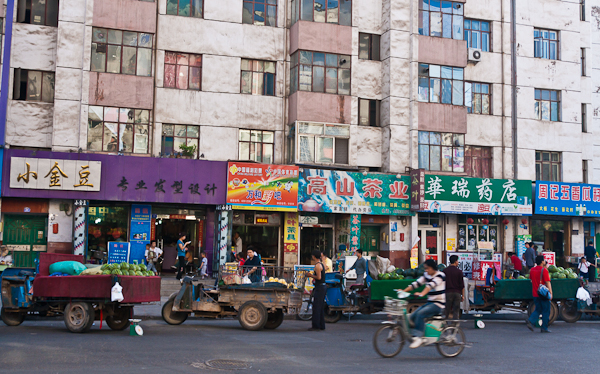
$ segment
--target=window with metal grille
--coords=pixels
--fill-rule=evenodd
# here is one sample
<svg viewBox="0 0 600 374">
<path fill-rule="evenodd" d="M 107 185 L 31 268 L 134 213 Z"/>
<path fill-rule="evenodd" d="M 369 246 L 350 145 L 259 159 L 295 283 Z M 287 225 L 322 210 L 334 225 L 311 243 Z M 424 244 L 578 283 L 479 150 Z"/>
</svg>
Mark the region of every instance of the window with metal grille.
<svg viewBox="0 0 600 374">
<path fill-rule="evenodd" d="M 556 152 L 536 151 L 536 180 L 549 181 L 561 181 L 561 152 Z"/>
</svg>

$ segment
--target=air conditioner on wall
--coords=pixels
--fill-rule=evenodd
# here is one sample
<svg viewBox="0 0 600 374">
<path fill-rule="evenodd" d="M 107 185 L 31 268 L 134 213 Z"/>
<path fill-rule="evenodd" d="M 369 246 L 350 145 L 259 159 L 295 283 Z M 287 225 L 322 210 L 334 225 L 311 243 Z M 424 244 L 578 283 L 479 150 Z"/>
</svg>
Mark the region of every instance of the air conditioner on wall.
<svg viewBox="0 0 600 374">
<path fill-rule="evenodd" d="M 477 63 L 477 62 L 481 61 L 482 54 L 482 50 L 481 49 L 469 48 L 468 51 L 468 61 Z"/>
</svg>

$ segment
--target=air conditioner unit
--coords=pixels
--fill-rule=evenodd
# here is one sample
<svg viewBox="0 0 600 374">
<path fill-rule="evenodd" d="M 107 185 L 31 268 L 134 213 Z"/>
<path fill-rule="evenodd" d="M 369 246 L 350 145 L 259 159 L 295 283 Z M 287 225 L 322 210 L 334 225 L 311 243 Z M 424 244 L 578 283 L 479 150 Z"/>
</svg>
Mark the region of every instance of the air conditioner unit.
<svg viewBox="0 0 600 374">
<path fill-rule="evenodd" d="M 468 61 L 477 63 L 477 62 L 481 61 L 482 54 L 482 50 L 481 49 L 469 48 L 468 51 Z"/>
</svg>

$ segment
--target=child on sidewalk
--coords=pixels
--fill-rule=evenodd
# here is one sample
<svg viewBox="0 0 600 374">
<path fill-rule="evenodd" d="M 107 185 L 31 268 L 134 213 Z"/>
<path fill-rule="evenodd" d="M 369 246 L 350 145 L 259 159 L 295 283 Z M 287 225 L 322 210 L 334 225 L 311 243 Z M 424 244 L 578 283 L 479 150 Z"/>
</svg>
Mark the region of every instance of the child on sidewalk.
<svg viewBox="0 0 600 374">
<path fill-rule="evenodd" d="M 580 273 L 580 277 L 585 280 L 585 284 L 587 285 L 589 280 L 589 274 L 588 272 L 591 265 L 591 263 L 587 260 L 585 256 L 582 256 L 580 260 L 578 267 Z"/>
<path fill-rule="evenodd" d="M 204 279 L 208 277 L 207 270 L 207 266 L 208 262 L 206 256 L 206 254 L 203 250 L 201 253 L 201 268 L 200 273 L 201 279 Z"/>
</svg>

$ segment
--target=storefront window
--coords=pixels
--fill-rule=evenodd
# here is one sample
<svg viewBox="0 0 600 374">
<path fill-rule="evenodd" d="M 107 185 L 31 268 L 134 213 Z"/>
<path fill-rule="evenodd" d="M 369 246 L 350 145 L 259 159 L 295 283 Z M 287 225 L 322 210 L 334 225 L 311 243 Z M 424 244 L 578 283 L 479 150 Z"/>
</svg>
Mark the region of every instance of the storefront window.
<svg viewBox="0 0 600 374">
<path fill-rule="evenodd" d="M 232 220 L 233 226 L 233 233 L 238 232 L 241 238 L 244 255 L 246 255 L 248 246 L 252 246 L 260 255 L 262 260 L 265 265 L 277 265 L 279 261 L 280 226 L 282 222 L 281 213 L 253 212 L 244 212 L 234 211 Z"/>
<path fill-rule="evenodd" d="M 567 221 L 545 220 L 538 220 L 532 219 L 531 224 L 532 242 L 539 247 L 542 247 L 544 251 L 556 252 L 556 260 L 559 265 L 564 264 L 565 248 L 565 232 L 567 229 Z"/>
<path fill-rule="evenodd" d="M 459 216 L 458 235 L 458 241 L 457 246 L 458 250 L 467 250 L 471 251 L 476 249 L 476 242 L 492 242 L 496 252 L 499 233 L 498 232 L 498 218 L 485 216 L 473 216 L 471 217 L 462 215 Z"/>
<path fill-rule="evenodd" d="M 584 232 L 585 240 L 584 242 L 586 246 L 590 240 L 594 240 L 595 238 L 595 222 L 584 222 Z"/>
<path fill-rule="evenodd" d="M 89 207 L 88 212 L 88 248 L 87 259 L 100 260 L 107 252 L 108 242 L 128 242 L 128 225 L 130 208 L 125 206 L 117 207 Z"/>
</svg>

